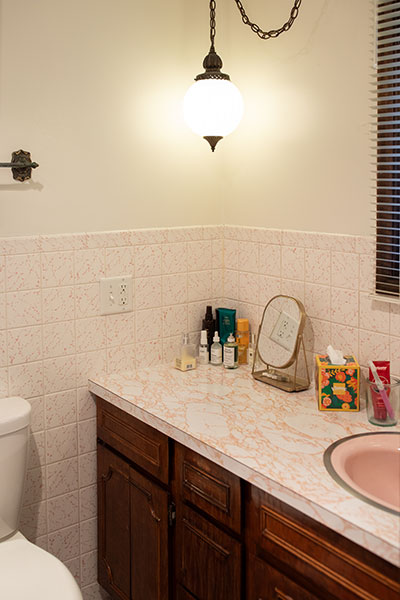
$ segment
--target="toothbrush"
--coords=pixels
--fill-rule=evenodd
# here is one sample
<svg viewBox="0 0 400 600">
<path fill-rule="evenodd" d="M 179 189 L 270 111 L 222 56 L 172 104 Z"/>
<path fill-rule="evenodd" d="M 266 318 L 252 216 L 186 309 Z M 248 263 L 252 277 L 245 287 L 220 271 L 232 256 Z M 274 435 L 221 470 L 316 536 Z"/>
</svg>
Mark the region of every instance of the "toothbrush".
<svg viewBox="0 0 400 600">
<path fill-rule="evenodd" d="M 373 375 L 377 388 L 384 403 L 386 409 L 391 419 L 394 419 L 394 412 L 383 384 L 378 374 L 375 366 L 373 362 L 369 360 L 369 366 Z"/>
</svg>

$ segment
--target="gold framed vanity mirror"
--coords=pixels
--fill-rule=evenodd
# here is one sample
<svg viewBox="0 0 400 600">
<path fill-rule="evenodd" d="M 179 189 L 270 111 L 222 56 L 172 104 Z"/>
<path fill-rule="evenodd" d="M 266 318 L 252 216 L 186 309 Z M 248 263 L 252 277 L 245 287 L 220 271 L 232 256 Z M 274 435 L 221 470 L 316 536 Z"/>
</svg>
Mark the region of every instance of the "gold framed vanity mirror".
<svg viewBox="0 0 400 600">
<path fill-rule="evenodd" d="M 303 338 L 306 316 L 304 306 L 300 300 L 286 295 L 277 295 L 272 298 L 265 307 L 259 329 L 256 349 L 252 372 L 254 378 L 289 392 L 301 391 L 307 389 L 310 385 L 310 380 Z"/>
</svg>

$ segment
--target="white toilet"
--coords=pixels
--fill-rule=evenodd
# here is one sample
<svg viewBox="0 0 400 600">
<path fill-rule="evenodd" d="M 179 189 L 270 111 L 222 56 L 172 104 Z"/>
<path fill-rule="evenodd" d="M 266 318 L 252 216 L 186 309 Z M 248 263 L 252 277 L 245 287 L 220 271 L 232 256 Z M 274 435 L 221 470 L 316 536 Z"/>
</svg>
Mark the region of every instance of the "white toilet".
<svg viewBox="0 0 400 600">
<path fill-rule="evenodd" d="M 0 600 L 82 600 L 82 596 L 75 580 L 70 572 L 57 558 L 30 542 L 17 530 L 26 470 L 29 428 L 31 407 L 27 401 L 18 397 L 0 399 Z"/>
</svg>

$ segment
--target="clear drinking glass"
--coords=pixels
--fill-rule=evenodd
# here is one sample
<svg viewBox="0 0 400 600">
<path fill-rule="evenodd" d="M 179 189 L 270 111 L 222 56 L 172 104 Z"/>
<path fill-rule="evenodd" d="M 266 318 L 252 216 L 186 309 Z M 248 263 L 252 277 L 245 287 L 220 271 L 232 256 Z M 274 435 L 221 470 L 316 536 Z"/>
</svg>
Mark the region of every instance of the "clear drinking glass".
<svg viewBox="0 0 400 600">
<path fill-rule="evenodd" d="M 367 416 L 370 423 L 380 426 L 392 426 L 396 425 L 399 419 L 400 407 L 400 379 L 391 376 L 390 384 L 384 384 L 384 389 L 381 394 L 376 385 L 375 382 L 367 381 Z M 386 398 L 390 405 L 388 411 L 383 395 L 386 394 Z"/>
</svg>

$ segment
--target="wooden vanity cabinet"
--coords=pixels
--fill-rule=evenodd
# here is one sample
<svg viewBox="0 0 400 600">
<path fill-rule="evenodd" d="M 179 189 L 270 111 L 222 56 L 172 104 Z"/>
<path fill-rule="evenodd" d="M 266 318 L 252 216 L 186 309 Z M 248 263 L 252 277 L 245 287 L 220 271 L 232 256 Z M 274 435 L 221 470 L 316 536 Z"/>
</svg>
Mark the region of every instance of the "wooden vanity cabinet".
<svg viewBox="0 0 400 600">
<path fill-rule="evenodd" d="M 242 502 L 241 498 L 242 492 L 242 483 L 240 478 L 183 445 L 175 443 L 175 462 L 176 496 L 185 503 L 201 511 L 218 524 L 240 536 L 242 531 Z"/>
<path fill-rule="evenodd" d="M 179 444 L 175 444 L 176 532 L 175 554 L 176 562 L 176 579 L 178 586 L 178 598 L 194 598 L 198 600 L 238 600 L 242 599 L 242 561 L 241 484 L 240 478 L 191 450 Z"/>
<path fill-rule="evenodd" d="M 308 590 L 292 580 L 281 572 L 274 568 L 267 562 L 253 555 L 249 555 L 247 561 L 248 565 L 247 570 L 247 583 L 246 598 L 249 600 L 327 600 L 327 597 L 324 598 L 315 596 Z"/>
<path fill-rule="evenodd" d="M 232 473 L 103 400 L 97 397 L 98 449 L 98 534 L 99 538 L 98 579 L 114 600 L 400 600 L 399 569 L 300 512 L 244 481 Z"/>
<path fill-rule="evenodd" d="M 194 596 L 193 596 L 186 590 L 180 585 L 178 585 L 176 589 L 176 600 L 196 600 Z"/>
<path fill-rule="evenodd" d="M 129 464 L 98 442 L 97 449 L 98 496 L 98 578 L 100 585 L 114 597 L 124 600 L 130 600 L 130 499 L 129 476 Z"/>
<path fill-rule="evenodd" d="M 241 592 L 242 570 L 242 544 L 231 535 L 212 523 L 204 516 L 184 504 L 177 504 L 176 540 L 177 581 L 182 591 L 189 592 L 189 598 L 193 597 L 197 600 L 238 600 L 242 598 Z"/>
<path fill-rule="evenodd" d="M 157 474 L 161 478 L 168 478 L 168 438 L 104 401 L 98 398 L 98 443 L 97 449 L 98 463 L 98 581 L 115 600 L 166 600 L 170 597 L 169 588 L 169 533 L 171 508 L 169 488 L 154 480 L 152 474 Z M 111 449 L 104 442 L 112 445 Z M 134 457 L 137 463 L 131 462 Z"/>
<path fill-rule="evenodd" d="M 131 596 L 133 600 L 144 598 L 158 600 L 167 600 L 169 596 L 169 562 L 168 539 L 169 517 L 169 493 L 138 472 L 130 468 L 130 509 L 131 543 L 130 553 L 131 557 Z"/>
<path fill-rule="evenodd" d="M 97 437 L 129 460 L 138 468 L 167 486 L 169 481 L 169 438 L 165 435 L 120 409 L 96 396 L 97 410 Z"/>
<path fill-rule="evenodd" d="M 250 558 L 247 563 L 248 600 L 400 600 L 400 574 L 399 569 L 300 512 L 253 486 L 246 485 L 246 545 Z"/>
</svg>

